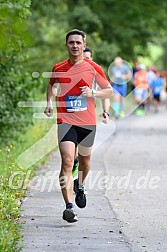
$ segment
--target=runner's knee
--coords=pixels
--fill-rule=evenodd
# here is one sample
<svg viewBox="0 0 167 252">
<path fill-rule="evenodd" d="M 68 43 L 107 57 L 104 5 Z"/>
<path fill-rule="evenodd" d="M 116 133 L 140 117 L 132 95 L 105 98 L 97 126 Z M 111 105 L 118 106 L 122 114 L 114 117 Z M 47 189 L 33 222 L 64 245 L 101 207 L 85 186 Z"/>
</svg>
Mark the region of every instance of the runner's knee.
<svg viewBox="0 0 167 252">
<path fill-rule="evenodd" d="M 63 155 L 62 158 L 62 169 L 66 170 L 67 169 L 72 169 L 74 161 L 74 159 L 72 157 Z"/>
</svg>

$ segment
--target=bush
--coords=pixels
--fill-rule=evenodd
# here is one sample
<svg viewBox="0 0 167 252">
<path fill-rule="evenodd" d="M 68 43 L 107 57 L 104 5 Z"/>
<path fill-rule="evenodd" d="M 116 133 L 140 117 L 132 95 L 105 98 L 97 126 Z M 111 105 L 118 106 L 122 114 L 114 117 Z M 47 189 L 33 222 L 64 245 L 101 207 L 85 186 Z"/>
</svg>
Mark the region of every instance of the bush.
<svg viewBox="0 0 167 252">
<path fill-rule="evenodd" d="M 10 57 L 10 58 L 8 63 L 1 63 L 0 66 L 1 77 L 0 80 L 0 94 L 1 92 L 0 101 L 1 106 L 0 115 L 0 129 L 1 127 L 0 136 L 0 140 L 4 142 L 8 142 L 8 140 L 12 138 L 16 139 L 25 125 L 27 125 L 32 122 L 31 116 L 28 116 L 29 109 L 18 108 L 18 101 L 27 101 L 31 96 L 31 100 L 32 99 L 36 90 L 37 80 L 33 80 L 30 74 L 24 70 L 22 66 L 22 62 L 26 58 L 18 55 Z"/>
</svg>

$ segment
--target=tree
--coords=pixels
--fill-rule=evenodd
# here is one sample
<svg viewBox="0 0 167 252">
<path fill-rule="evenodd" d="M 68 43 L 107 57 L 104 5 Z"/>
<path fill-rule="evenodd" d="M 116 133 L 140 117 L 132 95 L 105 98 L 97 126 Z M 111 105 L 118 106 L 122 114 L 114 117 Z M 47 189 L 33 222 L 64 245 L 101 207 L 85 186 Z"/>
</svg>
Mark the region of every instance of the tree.
<svg viewBox="0 0 167 252">
<path fill-rule="evenodd" d="M 147 45 L 148 41 L 155 41 L 155 38 L 164 36 L 164 34 L 167 34 L 166 29 L 166 24 L 167 2 L 162 0 L 159 1 L 155 0 L 146 1 L 142 0 L 137 0 L 129 1 L 123 0 L 119 1 L 113 0 L 102 0 L 104 1 L 96 0 L 89 1 L 83 0 L 79 0 L 73 5 L 74 0 L 67 1 L 69 11 L 69 21 L 71 25 L 75 24 L 79 25 L 81 29 L 85 27 L 87 33 L 99 32 L 98 33 L 101 39 L 106 41 L 110 44 L 115 44 L 119 49 L 119 54 L 123 57 L 128 60 L 135 56 L 139 54 L 147 54 Z M 80 8 L 80 13 L 76 14 L 76 9 L 79 10 Z M 90 11 L 85 12 L 83 11 L 87 9 Z M 88 12 L 89 18 L 86 18 Z M 91 26 L 93 22 L 95 25 Z"/>
<path fill-rule="evenodd" d="M 27 54 L 26 49 L 32 39 L 29 34 L 26 22 L 27 17 L 30 15 L 29 7 L 31 2 L 29 1 L 24 2 L 20 0 L 16 1 L 8 1 L 0 4 L 0 28 L 2 32 L 1 35 L 0 46 L 1 50 L 0 55 L 0 91 L 1 95 L 0 100 L 1 107 L 0 114 L 0 126 L 1 130 L 0 135 L 1 142 L 6 142 L 10 139 L 18 136 L 20 130 L 23 129 L 23 125 L 27 125 L 29 120 L 24 120 L 25 113 L 19 109 L 17 103 L 21 100 L 25 100 L 32 96 L 32 92 L 33 88 L 36 84 L 23 66 L 23 62 L 27 59 Z"/>
</svg>

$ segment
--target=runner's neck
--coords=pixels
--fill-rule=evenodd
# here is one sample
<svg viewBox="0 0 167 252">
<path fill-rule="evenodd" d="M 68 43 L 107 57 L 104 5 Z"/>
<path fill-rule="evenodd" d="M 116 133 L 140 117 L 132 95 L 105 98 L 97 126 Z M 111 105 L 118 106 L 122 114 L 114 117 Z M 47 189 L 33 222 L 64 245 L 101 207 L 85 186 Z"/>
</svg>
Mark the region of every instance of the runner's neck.
<svg viewBox="0 0 167 252">
<path fill-rule="evenodd" d="M 83 56 L 75 57 L 70 56 L 69 59 L 70 64 L 74 65 L 75 63 L 75 65 L 78 64 L 82 63 L 83 59 Z"/>
</svg>

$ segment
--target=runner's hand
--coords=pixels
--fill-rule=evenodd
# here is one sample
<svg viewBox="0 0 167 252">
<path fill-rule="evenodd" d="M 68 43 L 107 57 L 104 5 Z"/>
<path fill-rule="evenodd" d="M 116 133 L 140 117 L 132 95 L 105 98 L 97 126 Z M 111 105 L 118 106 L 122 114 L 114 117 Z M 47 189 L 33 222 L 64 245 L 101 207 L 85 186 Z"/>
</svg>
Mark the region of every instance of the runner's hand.
<svg viewBox="0 0 167 252">
<path fill-rule="evenodd" d="M 80 87 L 82 95 L 88 97 L 92 97 L 92 89 L 91 89 L 87 86 L 82 86 L 84 87 Z"/>
<path fill-rule="evenodd" d="M 44 115 L 45 114 L 49 117 L 53 115 L 53 107 L 51 106 L 47 106 L 44 111 Z"/>
<path fill-rule="evenodd" d="M 106 125 L 109 121 L 109 114 L 107 112 L 103 112 L 103 120 L 102 120 Z"/>
</svg>

